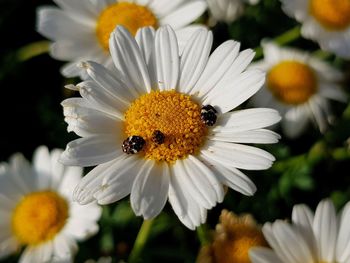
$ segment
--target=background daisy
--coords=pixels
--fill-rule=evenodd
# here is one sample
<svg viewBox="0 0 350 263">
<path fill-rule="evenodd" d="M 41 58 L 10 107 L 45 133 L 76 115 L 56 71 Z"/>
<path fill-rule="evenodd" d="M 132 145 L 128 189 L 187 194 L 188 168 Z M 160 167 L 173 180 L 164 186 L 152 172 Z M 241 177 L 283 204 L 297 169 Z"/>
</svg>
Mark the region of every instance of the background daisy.
<svg viewBox="0 0 350 263">
<path fill-rule="evenodd" d="M 188 26 L 194 21 L 206 10 L 206 2 L 203 0 L 189 0 L 185 1 L 181 0 L 140 0 L 134 1 L 102 0 L 92 1 L 70 0 L 53 0 L 59 7 L 42 7 L 38 10 L 37 21 L 37 28 L 38 32 L 53 41 L 50 50 L 51 56 L 57 59 L 71 62 L 62 68 L 62 74 L 67 77 L 72 77 L 80 75 L 80 70 L 76 66 L 77 62 L 84 60 L 91 60 L 102 64 L 109 68 L 113 65 L 108 49 L 109 49 L 108 42 L 110 34 L 117 25 L 122 25 L 135 35 L 138 28 L 145 26 L 151 26 L 156 27 L 167 24 L 171 25 L 176 31 L 180 42 L 185 41 L 194 30 L 198 29 L 198 26 Z"/>
<path fill-rule="evenodd" d="M 267 246 L 267 243 L 263 236 L 262 231 L 255 221 L 251 214 L 247 214 L 238 216 L 233 213 L 226 210 L 223 210 L 220 215 L 219 222 L 216 226 L 215 232 L 213 234 L 213 239 L 211 243 L 201 248 L 196 261 L 198 263 L 250 263 L 248 252 L 250 248 L 258 246 Z"/>
<path fill-rule="evenodd" d="M 336 69 L 307 53 L 296 49 L 279 47 L 272 43 L 265 43 L 263 46 L 264 56 L 263 60 L 253 64 L 252 67 L 261 69 L 267 72 L 267 78 L 263 89 L 251 99 L 252 105 L 265 107 L 270 106 L 278 110 L 283 117 L 281 123 L 284 134 L 292 138 L 299 136 L 306 128 L 309 121 L 314 121 L 322 133 L 326 130 L 328 123 L 332 121 L 332 114 L 330 108 L 329 99 L 345 102 L 347 98 L 346 94 L 340 89 L 340 82 L 342 79 L 342 74 Z"/>
<path fill-rule="evenodd" d="M 2 163 L 0 167 L 0 259 L 18 251 L 23 245 L 25 248 L 19 260 L 20 263 L 35 262 L 73 262 L 73 258 L 78 248 L 77 241 L 82 241 L 95 234 L 99 228 L 96 222 L 100 218 L 101 212 L 100 207 L 92 203 L 86 206 L 82 206 L 72 202 L 72 191 L 81 178 L 83 169 L 76 167 L 65 167 L 57 161 L 63 151 L 55 149 L 50 154 L 46 147 L 42 146 L 34 152 L 33 166 L 20 154 L 16 154 L 11 157 L 9 164 Z"/>
<path fill-rule="evenodd" d="M 237 18 L 241 16 L 244 10 L 244 5 L 245 3 L 256 4 L 260 1 L 258 0 L 246 0 L 248 1 L 240 0 L 207 0 L 209 11 L 212 19 L 216 21 L 230 23 L 237 19 Z"/>
<path fill-rule="evenodd" d="M 176 214 L 187 227 L 193 229 L 206 220 L 206 211 L 224 199 L 223 185 L 227 185 L 233 189 L 247 195 L 252 195 L 255 191 L 255 186 L 239 169 L 255 170 L 266 169 L 272 165 L 274 157 L 266 151 L 241 143 L 276 143 L 280 135 L 263 128 L 280 121 L 280 117 L 276 111 L 269 109 L 253 109 L 230 112 L 256 92 L 264 82 L 264 73 L 258 70 L 245 70 L 255 55 L 252 50 L 239 51 L 239 43 L 232 41 L 225 42 L 209 56 L 212 43 L 212 33 L 204 29 L 197 31 L 186 45 L 180 58 L 176 36 L 171 27 L 162 27 L 155 32 L 150 28 L 140 29 L 134 39 L 124 27 L 117 27 L 110 40 L 110 51 L 116 67 L 122 74 L 116 75 L 97 63 L 87 62 L 81 63 L 92 80 L 68 87 L 79 91 L 83 98 L 73 98 L 63 101 L 65 119 L 68 124 L 68 131 L 73 131 L 83 138 L 70 142 L 60 160 L 67 165 L 90 166 L 97 165 L 79 184 L 75 191 L 75 199 L 82 204 L 88 203 L 96 199 L 100 204 L 108 204 L 117 201 L 131 193 L 131 205 L 136 214 L 147 219 L 157 216 L 163 208 L 168 198 Z"/>
<path fill-rule="evenodd" d="M 271 247 L 271 249 L 263 248 L 252 248 L 250 251 L 250 256 L 253 263 L 295 263 L 299 262 L 320 263 L 346 263 L 350 261 L 350 232 L 348 224 L 350 217 L 350 202 L 348 202 L 337 217 L 335 208 L 331 200 L 326 199 L 320 202 L 316 210 L 315 214 L 305 205 L 298 205 L 294 206 L 292 216 L 292 222 L 290 225 L 287 221 L 278 220 L 273 223 L 266 223 L 263 227 L 263 232 L 266 239 Z"/>
<path fill-rule="evenodd" d="M 350 57 L 350 2 L 346 0 L 280 0 L 282 3 L 282 8 L 289 16 L 293 17 L 302 24 L 301 32 L 304 37 L 318 42 L 322 49 L 332 52 L 339 56 L 349 59 Z"/>
</svg>

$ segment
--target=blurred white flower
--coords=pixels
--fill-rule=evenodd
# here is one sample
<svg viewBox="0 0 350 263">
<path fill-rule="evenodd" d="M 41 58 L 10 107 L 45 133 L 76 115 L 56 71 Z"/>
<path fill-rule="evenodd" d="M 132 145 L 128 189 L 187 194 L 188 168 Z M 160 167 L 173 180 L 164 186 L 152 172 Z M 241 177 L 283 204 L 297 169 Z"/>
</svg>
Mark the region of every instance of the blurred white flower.
<svg viewBox="0 0 350 263">
<path fill-rule="evenodd" d="M 329 99 L 346 102 L 347 98 L 346 94 L 340 88 L 339 83 L 343 76 L 341 72 L 308 53 L 296 49 L 279 47 L 272 43 L 263 43 L 264 56 L 263 60 L 252 64 L 252 67 L 261 69 L 267 72 L 267 80 L 264 87 L 251 100 L 252 104 L 256 106 L 263 107 L 268 106 L 277 109 L 281 114 L 283 119 L 281 123 L 284 134 L 291 138 L 297 137 L 306 129 L 309 122 L 314 120 L 321 132 L 325 131 L 328 124 L 332 121 L 333 117 L 330 108 Z"/>
<path fill-rule="evenodd" d="M 282 8 L 289 16 L 293 17 L 302 24 L 301 33 L 304 37 L 318 42 L 322 49 L 332 52 L 341 57 L 349 59 L 350 57 L 350 1 L 346 0 L 281 0 L 282 4 Z"/>
<path fill-rule="evenodd" d="M 234 21 L 238 18 L 243 14 L 245 2 L 253 5 L 258 3 L 260 1 L 258 0 L 207 0 L 209 10 L 211 17 L 213 20 L 223 22 L 230 23 Z"/>
<path fill-rule="evenodd" d="M 281 116 L 273 109 L 254 109 L 230 111 L 240 105 L 260 89 L 265 79 L 265 74 L 259 70 L 245 70 L 255 55 L 251 49 L 239 52 L 240 44 L 231 40 L 222 44 L 209 56 L 212 45 L 212 33 L 204 29 L 197 31 L 188 42 L 179 58 L 177 38 L 170 26 L 159 28 L 156 32 L 151 28 L 144 28 L 138 31 L 135 38 L 123 27 L 117 27 L 110 39 L 110 49 L 118 74 L 113 73 L 99 64 L 92 62 L 81 63 L 91 80 L 69 87 L 78 90 L 83 98 L 71 98 L 63 101 L 65 119 L 68 124 L 68 131 L 73 131 L 82 138 L 70 142 L 60 159 L 65 165 L 90 166 L 98 165 L 90 173 L 86 175 L 75 190 L 75 199 L 82 204 L 88 203 L 96 199 L 100 204 L 113 203 L 130 194 L 131 205 L 136 215 L 149 219 L 158 215 L 168 199 L 179 218 L 187 227 L 193 229 L 206 220 L 206 211 L 224 199 L 224 184 L 246 195 L 252 195 L 255 191 L 255 186 L 247 176 L 237 169 L 259 170 L 269 168 L 275 159 L 271 154 L 255 147 L 245 145 L 241 143 L 277 143 L 279 135 L 264 128 L 279 121 Z"/>
<path fill-rule="evenodd" d="M 159 26 L 169 24 L 176 30 L 177 36 L 180 42 L 187 40 L 190 35 L 201 26 L 195 25 L 189 25 L 199 17 L 206 10 L 207 6 L 205 0 L 139 0 L 135 1 L 101 0 L 92 1 L 84 0 L 53 0 L 59 7 L 43 7 L 39 8 L 37 18 L 37 28 L 38 32 L 53 41 L 50 50 L 51 56 L 59 60 L 70 61 L 62 70 L 62 74 L 67 77 L 73 77 L 81 75 L 81 70 L 75 65 L 81 61 L 91 60 L 100 63 L 110 69 L 114 66 L 110 56 L 108 42 L 110 35 L 117 25 L 122 25 L 135 35 L 137 30 L 144 26 L 152 26 L 156 28 Z"/>
<path fill-rule="evenodd" d="M 34 153 L 33 168 L 21 154 L 16 154 L 10 158 L 10 164 L 2 163 L 0 167 L 0 215 L 1 219 L 0 230 L 0 259 L 17 251 L 22 246 L 26 247 L 19 261 L 20 263 L 69 262 L 73 262 L 74 255 L 78 248 L 76 241 L 82 241 L 98 232 L 99 228 L 97 222 L 101 214 L 101 208 L 96 204 L 92 203 L 86 206 L 82 206 L 72 201 L 72 194 L 75 187 L 82 177 L 82 169 L 78 167 L 65 167 L 57 161 L 63 151 L 55 149 L 50 154 L 46 147 L 41 146 Z"/>
<path fill-rule="evenodd" d="M 250 251 L 250 257 L 253 263 L 298 263 L 302 262 L 315 263 L 346 263 L 350 262 L 350 231 L 349 227 L 350 215 L 350 202 L 348 202 L 337 217 L 335 208 L 331 200 L 326 199 L 320 202 L 316 210 L 315 214 L 305 205 L 298 205 L 294 206 L 292 216 L 292 224 L 285 221 L 277 220 L 273 223 L 266 223 L 263 227 L 263 233 L 271 248 L 252 248 Z"/>
</svg>

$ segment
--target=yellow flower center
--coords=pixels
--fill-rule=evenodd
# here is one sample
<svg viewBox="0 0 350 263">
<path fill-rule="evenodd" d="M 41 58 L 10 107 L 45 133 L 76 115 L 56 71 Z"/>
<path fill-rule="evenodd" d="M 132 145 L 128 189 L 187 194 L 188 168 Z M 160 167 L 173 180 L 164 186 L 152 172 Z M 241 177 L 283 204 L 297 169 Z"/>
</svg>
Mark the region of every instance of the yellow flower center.
<svg viewBox="0 0 350 263">
<path fill-rule="evenodd" d="M 350 0 L 310 0 L 310 7 L 309 5 L 311 15 L 322 25 L 326 28 L 333 31 L 342 30 L 346 28 L 350 25 Z"/>
<path fill-rule="evenodd" d="M 226 263 L 250 263 L 248 252 L 250 248 L 257 246 L 268 246 L 261 232 L 257 227 L 241 223 L 235 223 L 226 234 L 224 239 L 220 238 L 216 239 L 213 243 L 213 251 L 215 259 L 215 262 Z"/>
<path fill-rule="evenodd" d="M 35 245 L 52 239 L 62 228 L 65 224 L 68 214 L 68 205 L 66 200 L 65 200 L 55 192 L 47 191 L 43 191 L 39 192 L 35 192 L 27 195 L 17 204 L 12 217 L 12 231 L 20 243 L 24 245 Z"/>
<path fill-rule="evenodd" d="M 301 104 L 309 100 L 309 98 L 317 92 L 317 80 L 314 72 L 308 65 L 295 61 L 283 61 L 275 66 L 268 72 L 267 79 L 267 87 L 279 101 L 288 104 L 292 104 L 294 105 Z"/>
<path fill-rule="evenodd" d="M 125 131 L 126 137 L 135 135 L 143 137 L 146 142 L 142 152 L 146 158 L 158 161 L 165 161 L 169 163 L 173 163 L 178 159 L 183 159 L 189 154 L 195 154 L 201 145 L 206 134 L 207 128 L 202 122 L 200 117 L 201 107 L 196 103 L 192 101 L 190 96 L 173 91 L 153 91 L 142 96 L 133 102 L 125 114 Z M 160 144 L 156 143 L 152 138 L 155 131 L 161 131 L 164 135 L 164 142 Z"/>
<path fill-rule="evenodd" d="M 109 50 L 109 38 L 111 33 L 117 25 L 121 25 L 128 29 L 131 34 L 135 35 L 138 29 L 142 27 L 149 26 L 157 27 L 158 22 L 155 16 L 147 7 L 138 5 L 133 3 L 123 2 L 118 2 L 107 7 L 100 15 L 97 22 L 96 32 L 98 40 L 102 47 L 107 51 Z"/>
</svg>

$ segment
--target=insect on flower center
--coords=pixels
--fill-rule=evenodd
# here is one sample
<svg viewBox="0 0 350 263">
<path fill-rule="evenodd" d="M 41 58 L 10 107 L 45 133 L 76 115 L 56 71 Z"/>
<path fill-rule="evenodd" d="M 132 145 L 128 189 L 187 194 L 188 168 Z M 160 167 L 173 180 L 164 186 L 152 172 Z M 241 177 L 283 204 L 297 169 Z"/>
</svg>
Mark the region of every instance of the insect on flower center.
<svg viewBox="0 0 350 263">
<path fill-rule="evenodd" d="M 207 129 L 201 118 L 201 108 L 198 104 L 191 100 L 190 96 L 173 91 L 153 91 L 142 96 L 133 102 L 125 114 L 125 131 L 126 137 L 133 136 L 140 136 L 146 141 L 145 145 L 140 153 L 146 158 L 158 161 L 165 161 L 169 163 L 173 163 L 178 159 L 183 159 L 189 154 L 196 154 L 204 139 Z M 155 133 L 162 134 L 161 138 L 155 138 Z"/>
<path fill-rule="evenodd" d="M 123 2 L 117 2 L 117 3 L 110 5 L 104 10 L 101 13 L 99 17 L 97 22 L 96 33 L 98 40 L 102 47 L 107 51 L 109 50 L 109 38 L 111 33 L 117 25 L 121 25 L 128 29 L 131 34 L 135 35 L 138 29 L 142 27 L 149 26 L 157 27 L 158 22 L 155 16 L 147 7 L 139 5 L 133 3 Z"/>
<path fill-rule="evenodd" d="M 332 31 L 342 30 L 347 28 L 350 24 L 350 0 L 311 0 L 309 6 L 310 12 L 313 17 L 322 25 L 328 29 Z"/>
<path fill-rule="evenodd" d="M 307 101 L 313 95 L 317 92 L 317 80 L 315 74 L 311 68 L 307 65 L 296 61 L 284 61 L 274 66 L 268 73 L 267 76 L 267 84 L 268 88 L 278 100 L 284 103 L 296 105 L 301 104 Z"/>
<path fill-rule="evenodd" d="M 257 246 L 268 246 L 260 230 L 256 227 L 248 225 L 242 223 L 240 224 L 234 224 L 224 236 L 216 239 L 213 243 L 213 250 L 215 258 L 215 262 L 226 263 L 230 263 L 234 262 L 241 263 L 251 263 L 248 252 L 250 248 Z"/>
<path fill-rule="evenodd" d="M 15 236 L 22 245 L 35 245 L 52 239 L 62 228 L 65 224 L 68 214 L 68 205 L 66 200 L 65 200 L 55 192 L 47 191 L 43 191 L 39 192 L 36 192 L 26 195 L 17 205 L 14 210 L 12 218 L 12 230 Z"/>
</svg>

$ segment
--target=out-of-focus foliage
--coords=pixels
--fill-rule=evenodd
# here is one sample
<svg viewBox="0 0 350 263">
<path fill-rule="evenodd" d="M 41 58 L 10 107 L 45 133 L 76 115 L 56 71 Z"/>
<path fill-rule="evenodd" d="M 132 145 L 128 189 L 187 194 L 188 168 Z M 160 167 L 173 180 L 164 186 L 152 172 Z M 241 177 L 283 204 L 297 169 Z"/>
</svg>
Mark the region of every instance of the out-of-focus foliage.
<svg viewBox="0 0 350 263">
<path fill-rule="evenodd" d="M 22 47 L 34 42 L 44 40 L 35 30 L 35 16 L 37 7 L 43 5 L 53 5 L 51 0 L 0 0 L 0 58 L 1 120 L 0 161 L 7 161 L 10 155 L 16 152 L 23 152 L 29 160 L 33 151 L 38 145 L 46 145 L 51 148 L 63 148 L 75 136 L 67 133 L 60 102 L 64 99 L 73 95 L 72 91 L 65 90 L 63 86 L 68 83 L 78 83 L 76 79 L 63 79 L 58 70 L 64 64 L 44 54 L 22 62 L 20 56 Z M 208 227 L 213 228 L 223 207 L 238 213 L 251 213 L 261 223 L 279 218 L 289 218 L 293 204 L 305 203 L 314 208 L 321 199 L 330 196 L 338 208 L 350 199 L 350 153 L 346 142 L 350 134 L 350 105 L 334 103 L 334 122 L 325 134 L 321 134 L 311 126 L 308 132 L 298 139 L 290 140 L 283 137 L 280 143 L 266 147 L 275 155 L 277 160 L 271 169 L 261 172 L 246 172 L 258 187 L 257 193 L 252 197 L 246 197 L 233 191 L 229 190 L 223 203 L 208 212 Z M 97 259 L 102 256 L 112 256 L 114 262 L 127 259 L 143 219 L 134 217 L 127 198 L 121 202 L 105 207 L 100 223 L 101 228 L 98 234 L 86 242 L 82 242 L 75 262 L 83 262 L 90 258 Z M 262 0 L 257 6 L 246 6 L 244 15 L 230 25 L 220 23 L 213 27 L 215 46 L 230 38 L 240 41 L 243 48 L 257 48 L 263 38 L 273 38 L 298 25 L 293 19 L 287 17 L 282 11 L 278 0 Z M 148 242 L 142 255 L 142 262 L 194 262 L 200 246 L 196 233 L 187 229 L 180 223 L 168 204 L 165 209 L 153 224 Z M 330 55 L 326 60 L 346 73 L 344 89 L 349 94 L 349 83 L 350 63 Z M 289 44 L 312 52 L 317 50 L 318 46 L 313 42 L 300 38 Z M 14 255 L 3 262 L 17 262 L 18 257 Z M 200 21 L 206 21 L 205 15 Z"/>
</svg>

